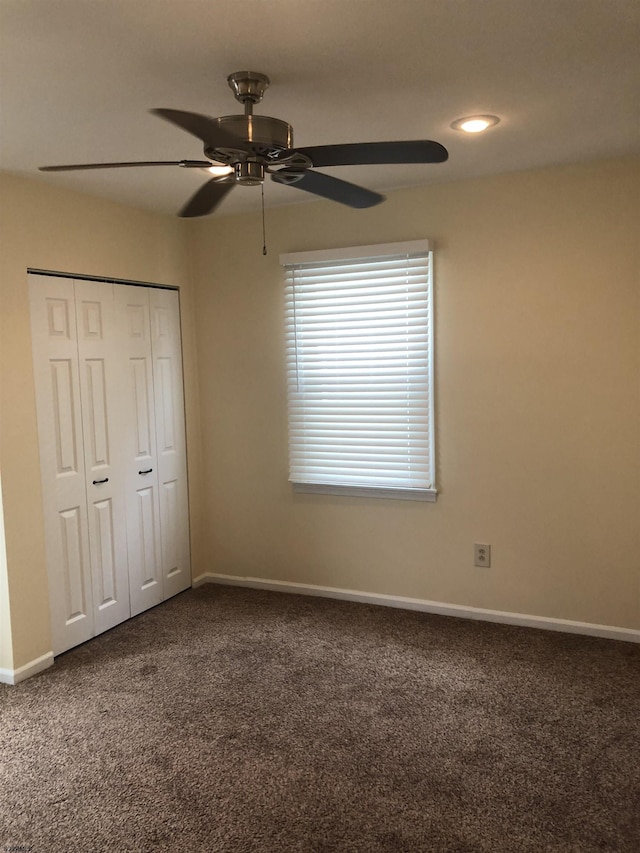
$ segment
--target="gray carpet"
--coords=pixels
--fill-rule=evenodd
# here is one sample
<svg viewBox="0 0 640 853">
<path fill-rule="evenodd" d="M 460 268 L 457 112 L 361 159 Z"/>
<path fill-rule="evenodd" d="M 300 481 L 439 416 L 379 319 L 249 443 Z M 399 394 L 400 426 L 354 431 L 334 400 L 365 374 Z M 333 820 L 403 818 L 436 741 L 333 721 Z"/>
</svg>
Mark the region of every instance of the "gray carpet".
<svg viewBox="0 0 640 853">
<path fill-rule="evenodd" d="M 35 853 L 66 851 L 185 851 L 255 853 L 347 851 L 485 851 L 489 853 L 640 851 L 640 649 L 637 645 L 461 620 L 349 603 L 209 585 L 186 593 L 59 657 L 54 668 L 17 686 L 0 685 L 0 849 L 25 848 Z"/>
</svg>

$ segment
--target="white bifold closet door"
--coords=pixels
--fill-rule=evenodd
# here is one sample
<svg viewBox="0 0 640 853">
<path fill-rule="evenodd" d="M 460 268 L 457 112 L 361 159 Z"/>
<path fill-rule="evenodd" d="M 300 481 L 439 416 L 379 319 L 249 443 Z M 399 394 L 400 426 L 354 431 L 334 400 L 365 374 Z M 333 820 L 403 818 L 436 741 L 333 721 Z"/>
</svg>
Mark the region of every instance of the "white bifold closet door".
<svg viewBox="0 0 640 853">
<path fill-rule="evenodd" d="M 74 283 L 76 303 L 76 321 L 79 368 L 80 402 L 87 502 L 87 519 L 89 539 L 89 555 L 96 635 L 129 618 L 129 580 L 127 563 L 126 516 L 124 495 L 125 461 L 121 439 L 126 429 L 126 410 L 120 405 L 117 319 L 112 285 L 100 282 L 78 281 Z"/>
<path fill-rule="evenodd" d="M 33 347 L 54 654 L 61 653 L 190 586 L 185 440 L 178 295 L 176 291 L 29 274 Z"/>
<path fill-rule="evenodd" d="M 178 299 L 178 292 L 123 285 L 116 287 L 116 298 L 124 336 L 122 351 L 126 360 L 122 392 L 128 396 L 127 408 L 130 413 L 130 427 L 126 439 L 126 489 L 131 611 L 134 615 L 190 586 L 187 484 Z"/>
</svg>

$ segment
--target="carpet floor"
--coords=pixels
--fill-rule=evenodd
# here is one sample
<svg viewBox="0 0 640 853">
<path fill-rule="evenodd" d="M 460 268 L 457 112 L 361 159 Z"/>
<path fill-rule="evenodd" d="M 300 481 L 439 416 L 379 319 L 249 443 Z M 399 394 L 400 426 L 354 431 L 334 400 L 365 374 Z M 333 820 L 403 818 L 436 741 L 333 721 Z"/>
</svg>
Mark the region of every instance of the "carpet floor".
<svg viewBox="0 0 640 853">
<path fill-rule="evenodd" d="M 640 645 L 463 620 L 346 602 L 211 585 L 191 590 L 57 658 L 53 668 L 16 686 L 0 685 L 0 849 L 37 853 L 123 851 L 187 851 L 200 853 L 312 853 L 376 851 L 483 853 L 638 853 L 640 849 Z"/>
</svg>

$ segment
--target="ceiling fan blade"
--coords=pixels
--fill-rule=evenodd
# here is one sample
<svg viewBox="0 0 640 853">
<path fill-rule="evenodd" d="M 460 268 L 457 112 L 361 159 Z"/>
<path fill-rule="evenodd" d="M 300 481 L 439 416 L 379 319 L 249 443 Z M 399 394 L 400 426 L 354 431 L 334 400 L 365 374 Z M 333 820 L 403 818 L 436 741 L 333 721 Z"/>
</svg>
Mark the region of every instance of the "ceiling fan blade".
<svg viewBox="0 0 640 853">
<path fill-rule="evenodd" d="M 447 149 L 438 142 L 426 140 L 407 141 L 359 143 L 315 146 L 295 149 L 297 152 L 307 156 L 315 167 L 350 165 L 424 163 L 437 163 L 446 161 L 448 157 Z"/>
<path fill-rule="evenodd" d="M 48 172 L 84 170 L 131 167 L 166 166 L 178 166 L 184 168 L 208 168 L 213 164 L 209 161 L 200 161 L 182 160 L 180 161 L 151 161 L 129 162 L 78 164 L 62 165 L 39 167 L 39 171 Z"/>
<path fill-rule="evenodd" d="M 272 180 L 298 188 L 322 197 L 344 204 L 353 208 L 367 208 L 378 204 L 384 201 L 384 196 L 364 188 L 319 172 L 309 170 L 301 172 L 301 177 L 295 171 L 284 170 L 271 173 Z"/>
<path fill-rule="evenodd" d="M 205 183 L 189 200 L 181 210 L 178 215 L 183 218 L 189 218 L 209 215 L 222 201 L 225 197 L 235 186 L 235 179 L 224 179 L 214 178 Z"/>
<path fill-rule="evenodd" d="M 248 152 L 252 152 L 252 147 L 242 139 L 224 130 L 210 117 L 186 111 L 160 108 L 150 110 L 151 113 L 164 119 L 197 137 L 204 143 L 214 148 L 228 148 Z"/>
</svg>

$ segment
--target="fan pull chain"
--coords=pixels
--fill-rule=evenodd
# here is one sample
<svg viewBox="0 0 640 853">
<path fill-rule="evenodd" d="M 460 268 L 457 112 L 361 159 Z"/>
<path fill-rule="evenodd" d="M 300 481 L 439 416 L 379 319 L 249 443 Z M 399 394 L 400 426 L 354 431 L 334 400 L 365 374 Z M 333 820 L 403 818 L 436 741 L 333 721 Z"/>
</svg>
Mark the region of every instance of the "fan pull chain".
<svg viewBox="0 0 640 853">
<path fill-rule="evenodd" d="M 262 183 L 261 186 L 262 213 L 262 220 L 263 242 L 263 247 L 262 251 L 263 257 L 267 255 L 266 237 L 265 222 L 264 194 L 264 183 Z"/>
</svg>

